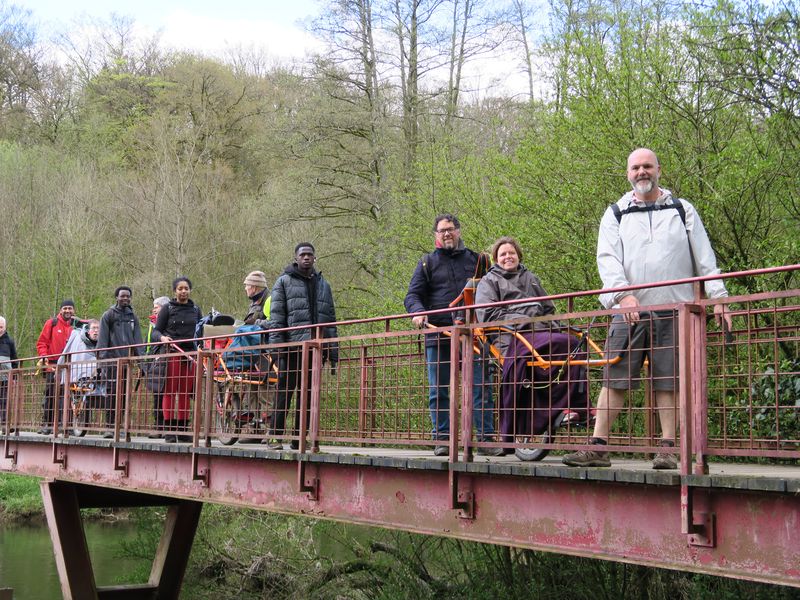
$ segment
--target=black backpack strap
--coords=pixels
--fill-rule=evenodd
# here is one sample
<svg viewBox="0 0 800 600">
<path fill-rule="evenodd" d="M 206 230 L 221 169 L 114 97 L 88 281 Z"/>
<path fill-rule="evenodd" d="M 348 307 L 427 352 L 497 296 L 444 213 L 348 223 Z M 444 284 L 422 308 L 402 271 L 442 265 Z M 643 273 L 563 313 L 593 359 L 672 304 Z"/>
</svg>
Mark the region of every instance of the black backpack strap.
<svg viewBox="0 0 800 600">
<path fill-rule="evenodd" d="M 611 208 L 618 223 L 621 223 L 622 217 L 627 214 L 639 212 L 650 212 L 664 210 L 676 210 L 680 217 L 683 225 L 686 230 L 686 215 L 685 208 L 680 199 L 672 198 L 672 203 L 657 205 L 653 204 L 644 206 L 632 205 L 622 211 L 616 203 L 612 204 Z"/>
<path fill-rule="evenodd" d="M 428 253 L 422 256 L 421 262 L 423 274 L 425 278 L 427 284 L 430 285 L 431 281 L 431 276 L 430 272 L 428 268 L 428 262 L 432 254 L 433 253 Z"/>
<path fill-rule="evenodd" d="M 611 205 L 612 211 L 619 225 L 623 216 L 630 213 L 639 212 L 650 212 L 658 210 L 668 210 L 673 209 L 677 211 L 682 222 L 689 246 L 689 251 L 693 269 L 693 274 L 697 276 L 697 271 L 695 258 L 688 229 L 686 225 L 686 210 L 681 200 L 677 198 L 671 197 L 672 202 L 668 204 L 657 205 L 653 204 L 642 207 L 642 206 L 633 205 L 623 210 L 620 209 L 617 203 Z"/>
</svg>

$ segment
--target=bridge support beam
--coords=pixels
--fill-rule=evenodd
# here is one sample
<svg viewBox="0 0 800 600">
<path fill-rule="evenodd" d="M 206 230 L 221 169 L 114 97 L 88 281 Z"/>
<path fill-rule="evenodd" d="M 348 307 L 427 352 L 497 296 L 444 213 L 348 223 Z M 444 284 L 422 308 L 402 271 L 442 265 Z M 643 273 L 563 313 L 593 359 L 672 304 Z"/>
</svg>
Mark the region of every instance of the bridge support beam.
<svg viewBox="0 0 800 600">
<path fill-rule="evenodd" d="M 155 600 L 178 599 L 203 503 L 107 488 L 101 488 L 63 481 L 44 480 L 40 484 L 64 600 L 124 600 L 143 599 Z M 112 507 L 135 507 L 139 506 L 168 506 L 164 529 L 153 563 L 148 583 L 143 584 L 97 587 L 94 575 L 80 512 L 81 508 Z"/>
</svg>

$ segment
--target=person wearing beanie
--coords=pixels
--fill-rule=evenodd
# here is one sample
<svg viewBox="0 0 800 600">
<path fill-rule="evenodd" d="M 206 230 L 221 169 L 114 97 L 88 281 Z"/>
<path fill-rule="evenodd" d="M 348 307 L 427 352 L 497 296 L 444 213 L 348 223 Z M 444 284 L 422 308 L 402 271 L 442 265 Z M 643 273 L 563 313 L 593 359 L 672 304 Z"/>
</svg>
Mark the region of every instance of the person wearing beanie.
<svg viewBox="0 0 800 600">
<path fill-rule="evenodd" d="M 36 344 L 37 354 L 40 358 L 38 363 L 45 373 L 45 391 L 42 403 L 43 411 L 42 426 L 38 433 L 45 435 L 51 434 L 55 415 L 54 406 L 54 400 L 56 396 L 56 383 L 54 369 L 49 365 L 56 362 L 63 351 L 75 327 L 75 305 L 73 300 L 66 299 L 61 302 L 59 313 L 45 322 Z"/>
<path fill-rule="evenodd" d="M 253 271 L 245 277 L 243 282 L 246 295 L 250 301 L 248 312 L 244 319 L 244 324 L 251 325 L 256 325 L 265 330 L 270 329 L 270 310 L 271 298 L 268 288 L 268 283 L 265 274 L 261 271 Z"/>
</svg>

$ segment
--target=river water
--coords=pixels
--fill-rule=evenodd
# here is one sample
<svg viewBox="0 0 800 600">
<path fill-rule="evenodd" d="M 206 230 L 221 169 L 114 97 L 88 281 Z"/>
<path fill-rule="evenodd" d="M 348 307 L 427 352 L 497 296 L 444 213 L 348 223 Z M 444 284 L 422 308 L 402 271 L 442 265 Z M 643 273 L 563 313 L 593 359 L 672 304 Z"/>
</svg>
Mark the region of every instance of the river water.
<svg viewBox="0 0 800 600">
<path fill-rule="evenodd" d="M 30 525 L 0 525 L 0 588 L 13 588 L 15 600 L 57 600 L 62 597 L 56 568 L 53 550 L 47 526 L 42 523 Z M 136 536 L 135 528 L 128 522 L 107 523 L 99 522 L 86 522 L 84 526 L 97 584 L 106 585 L 120 583 L 120 576 L 144 568 L 149 568 L 148 561 L 120 557 L 120 541 L 131 540 Z"/>
</svg>

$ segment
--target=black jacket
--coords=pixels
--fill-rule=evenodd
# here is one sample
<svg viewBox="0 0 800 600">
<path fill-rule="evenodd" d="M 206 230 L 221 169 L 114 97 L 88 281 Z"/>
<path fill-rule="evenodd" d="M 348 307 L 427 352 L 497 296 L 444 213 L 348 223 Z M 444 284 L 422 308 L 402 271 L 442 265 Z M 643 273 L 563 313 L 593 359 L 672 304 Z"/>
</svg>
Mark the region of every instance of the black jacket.
<svg viewBox="0 0 800 600">
<path fill-rule="evenodd" d="M 119 346 L 126 346 L 142 343 L 141 329 L 138 318 L 130 307 L 120 308 L 115 304 L 104 313 L 100 321 L 100 328 L 96 348 L 100 351 L 98 356 L 102 359 L 128 356 L 128 351 L 124 349 L 112 350 L 103 350 Z M 144 352 L 141 346 L 134 350 L 134 355 L 140 355 Z"/>
<path fill-rule="evenodd" d="M 312 329 L 301 329 L 289 331 L 275 331 L 275 329 L 295 326 L 328 323 L 334 323 L 336 319 L 332 289 L 321 273 L 314 270 L 309 277 L 302 276 L 296 264 L 290 264 L 275 282 L 271 295 L 270 323 L 273 328 L 269 334 L 269 343 L 274 344 L 307 340 L 312 338 Z M 338 343 L 332 343 L 327 348 L 327 354 L 332 362 L 338 362 Z M 335 326 L 323 327 L 323 338 L 337 337 L 337 330 Z"/>
<path fill-rule="evenodd" d="M 174 340 L 191 339 L 195 337 L 196 325 L 202 317 L 201 309 L 189 299 L 186 304 L 180 304 L 173 298 L 159 313 L 155 326 L 159 336 L 166 335 Z M 185 342 L 176 344 L 184 351 L 191 351 L 196 349 L 195 342 Z"/>
<path fill-rule="evenodd" d="M 451 250 L 440 248 L 426 255 L 419 261 L 411 279 L 404 303 L 406 310 L 410 313 L 446 308 L 462 291 L 468 280 L 474 276 L 478 259 L 478 253 L 466 248 L 461 241 L 458 248 Z M 453 323 L 452 313 L 433 315 L 428 319 L 431 324 L 439 326 L 447 326 Z"/>
<path fill-rule="evenodd" d="M 16 346 L 13 339 L 6 330 L 0 338 L 0 357 L 7 357 L 12 361 L 11 368 L 16 367 L 18 358 Z"/>
</svg>

